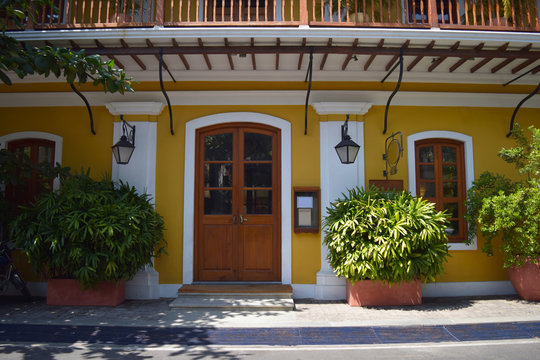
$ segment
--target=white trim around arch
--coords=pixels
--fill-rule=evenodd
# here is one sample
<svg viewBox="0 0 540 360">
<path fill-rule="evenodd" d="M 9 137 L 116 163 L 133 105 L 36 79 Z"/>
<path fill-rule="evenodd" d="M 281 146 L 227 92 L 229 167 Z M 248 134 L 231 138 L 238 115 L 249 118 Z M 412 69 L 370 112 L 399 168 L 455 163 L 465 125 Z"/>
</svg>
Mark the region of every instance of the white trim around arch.
<svg viewBox="0 0 540 360">
<path fill-rule="evenodd" d="M 21 132 L 17 132 L 4 135 L 0 137 L 0 149 L 7 148 L 7 144 L 11 141 L 23 139 L 40 139 L 52 141 L 55 143 L 55 153 L 54 164 L 62 164 L 62 156 L 63 138 L 60 136 L 51 133 L 34 131 L 25 131 Z M 53 184 L 53 189 L 59 189 L 59 179 L 55 178 Z"/>
<path fill-rule="evenodd" d="M 434 138 L 442 138 L 456 140 L 460 141 L 464 143 L 464 147 L 466 187 L 468 189 L 471 187 L 474 179 L 474 167 L 473 144 L 472 137 L 458 132 L 439 130 L 434 130 L 432 131 L 426 131 L 413 134 L 407 137 L 408 175 L 409 173 L 409 191 L 414 195 L 416 195 L 416 185 L 415 142 L 420 140 Z M 477 250 L 477 243 L 475 238 L 469 245 L 462 243 L 450 243 L 450 250 Z"/>
<path fill-rule="evenodd" d="M 282 276 L 281 280 L 283 284 L 290 284 L 292 277 L 291 217 L 291 126 L 288 121 L 272 116 L 260 113 L 248 112 L 232 112 L 206 116 L 189 121 L 186 125 L 185 150 L 184 200 L 183 241 L 183 284 L 192 284 L 193 278 L 194 230 L 194 214 L 195 146 L 196 129 L 218 124 L 241 122 L 248 122 L 269 125 L 281 130 L 281 174 L 282 178 L 281 185 L 281 272 Z"/>
</svg>

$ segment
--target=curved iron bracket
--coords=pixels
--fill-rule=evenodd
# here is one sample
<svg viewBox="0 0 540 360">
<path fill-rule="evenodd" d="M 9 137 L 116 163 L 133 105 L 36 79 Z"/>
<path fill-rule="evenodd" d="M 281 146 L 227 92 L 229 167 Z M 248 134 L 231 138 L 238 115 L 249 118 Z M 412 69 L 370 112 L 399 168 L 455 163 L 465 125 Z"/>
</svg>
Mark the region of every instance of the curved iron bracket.
<svg viewBox="0 0 540 360">
<path fill-rule="evenodd" d="M 387 102 L 385 111 L 384 124 L 383 134 L 386 134 L 387 128 L 387 120 L 389 107 L 392 99 L 399 90 L 402 81 L 403 73 L 403 48 L 400 48 L 400 51 L 399 60 L 397 64 L 393 66 L 393 67 L 389 72 L 383 79 L 381 83 L 385 81 L 388 78 L 398 65 L 399 65 L 399 74 L 398 81 L 396 87 L 390 96 Z"/>
<path fill-rule="evenodd" d="M 307 135 L 308 121 L 308 110 L 309 100 L 311 89 L 312 82 L 313 54 L 313 48 L 310 48 L 310 52 L 309 65 L 307 70 L 306 77 L 304 82 L 308 82 L 309 79 L 308 88 L 305 104 L 305 126 L 304 135 Z"/>
<path fill-rule="evenodd" d="M 91 131 L 93 135 L 97 135 L 96 134 L 94 127 L 93 116 L 90 106 L 90 105 L 88 101 L 84 95 L 79 91 L 77 90 L 75 86 L 71 83 L 70 86 L 73 91 L 83 100 L 86 105 L 89 115 L 90 121 L 90 125 Z"/>
<path fill-rule="evenodd" d="M 514 124 L 514 121 L 517 113 L 520 108 L 525 102 L 536 94 L 540 91 L 540 82 L 533 92 L 528 95 L 523 99 L 521 100 L 515 109 L 512 115 L 510 125 L 510 129 L 506 136 L 506 137 L 510 137 L 512 133 Z"/>
<path fill-rule="evenodd" d="M 173 120 L 172 111 L 171 107 L 170 100 L 164 88 L 163 79 L 163 50 L 161 47 L 159 50 L 159 75 L 160 87 L 163 94 L 167 102 L 169 114 L 170 124 L 170 129 L 171 135 L 174 135 L 173 124 Z"/>
</svg>

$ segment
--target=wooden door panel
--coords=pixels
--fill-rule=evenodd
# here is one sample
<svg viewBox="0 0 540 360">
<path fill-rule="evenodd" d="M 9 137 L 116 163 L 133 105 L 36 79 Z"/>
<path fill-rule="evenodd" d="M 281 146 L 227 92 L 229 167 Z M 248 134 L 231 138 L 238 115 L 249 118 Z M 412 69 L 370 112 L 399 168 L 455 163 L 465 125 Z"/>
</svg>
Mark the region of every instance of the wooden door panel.
<svg viewBox="0 0 540 360">
<path fill-rule="evenodd" d="M 202 235 L 199 240 L 199 265 L 199 274 L 202 281 L 210 281 L 229 280 L 234 279 L 236 265 L 234 260 L 233 227 L 230 225 L 209 225 L 202 225 Z"/>
<path fill-rule="evenodd" d="M 242 225 L 242 241 L 241 245 L 242 253 L 242 263 L 244 271 L 255 271 L 259 270 L 272 271 L 273 245 L 273 227 L 270 225 Z"/>
</svg>

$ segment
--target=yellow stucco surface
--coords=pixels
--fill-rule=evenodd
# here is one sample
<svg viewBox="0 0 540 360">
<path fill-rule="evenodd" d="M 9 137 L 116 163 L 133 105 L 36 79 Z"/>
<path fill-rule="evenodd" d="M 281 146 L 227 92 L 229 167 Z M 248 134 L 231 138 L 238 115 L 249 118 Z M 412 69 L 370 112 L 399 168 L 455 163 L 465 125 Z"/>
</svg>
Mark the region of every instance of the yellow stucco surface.
<svg viewBox="0 0 540 360">
<path fill-rule="evenodd" d="M 182 282 L 182 236 L 183 232 L 185 124 L 189 121 L 203 116 L 227 112 L 258 112 L 275 116 L 291 123 L 292 149 L 292 186 L 320 186 L 320 170 L 319 127 L 320 121 L 344 121 L 344 116 L 318 116 L 311 107 L 309 113 L 308 135 L 304 135 L 304 106 L 173 106 L 175 136 L 170 134 L 168 114 L 166 110 L 158 117 L 125 117 L 129 121 L 157 121 L 156 204 L 157 211 L 165 218 L 167 247 L 168 254 L 156 259 L 155 264 L 162 284 L 177 284 Z M 362 150 L 365 154 L 365 175 L 366 183 L 371 179 L 381 179 L 385 164 L 382 159 L 385 138 L 393 132 L 402 131 L 404 141 L 404 158 L 400 161 L 397 174 L 391 179 L 402 179 L 407 189 L 407 136 L 418 132 L 430 130 L 443 130 L 459 132 L 473 137 L 475 177 L 487 170 L 512 175 L 514 169 L 496 156 L 499 148 L 512 146 L 513 142 L 505 137 L 513 108 L 421 107 L 392 106 L 389 113 L 388 132 L 383 136 L 384 106 L 373 106 L 366 115 L 352 117 L 350 121 L 364 121 L 364 137 Z M 90 167 L 94 178 L 111 172 L 111 146 L 113 142 L 113 122 L 119 120 L 102 107 L 93 107 L 96 135 L 90 133 L 89 119 L 85 107 L 16 108 L 3 108 L 0 117 L 0 136 L 21 131 L 37 131 L 50 132 L 63 138 L 62 165 L 77 170 Z M 501 256 L 488 257 L 480 251 L 483 240 L 479 240 L 478 250 L 452 251 L 452 256 L 445 268 L 445 273 L 439 281 L 478 281 L 503 280 L 508 277 L 503 269 Z M 320 267 L 320 234 L 295 234 L 292 230 L 292 281 L 297 284 L 312 284 L 316 282 L 316 274 Z M 538 127 L 540 123 L 538 110 L 523 108 L 519 113 L 517 121 L 524 127 L 534 123 Z M 238 83 L 227 87 L 236 89 L 257 88 L 256 84 Z M 432 84 L 408 85 L 415 91 L 433 88 Z M 373 84 L 364 84 L 363 90 L 369 89 L 386 90 Z M 337 85 L 329 82 L 326 86 L 315 84 L 318 88 L 335 89 Z M 456 85 L 454 91 L 467 88 L 470 92 L 475 86 Z M 143 84 L 140 89 L 153 90 L 156 84 Z M 528 87 L 515 87 L 514 92 L 528 92 Z M 269 88 L 282 88 L 284 83 L 276 83 Z M 352 84 L 341 84 L 341 89 L 351 89 Z M 23 93 L 28 85 L 17 85 Z M 61 88 L 62 84 L 52 84 L 52 88 Z M 200 85 L 188 84 L 193 89 Z M 5 87 L 0 86 L 0 92 L 5 91 Z M 478 84 L 477 89 L 486 88 Z M 362 87 L 354 82 L 356 88 Z M 293 84 L 292 89 L 300 87 Z"/>
</svg>

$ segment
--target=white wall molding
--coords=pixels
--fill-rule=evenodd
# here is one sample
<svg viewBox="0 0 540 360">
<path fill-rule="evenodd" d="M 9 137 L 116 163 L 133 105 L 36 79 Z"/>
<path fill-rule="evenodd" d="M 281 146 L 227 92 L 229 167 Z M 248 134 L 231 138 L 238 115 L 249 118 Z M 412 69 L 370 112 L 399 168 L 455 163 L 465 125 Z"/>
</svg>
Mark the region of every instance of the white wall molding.
<svg viewBox="0 0 540 360">
<path fill-rule="evenodd" d="M 191 285 L 194 276 L 193 271 L 194 261 L 193 257 L 194 251 L 194 232 L 195 176 L 195 156 L 196 130 L 209 126 L 219 124 L 242 122 L 265 124 L 281 130 L 281 260 L 281 283 L 290 284 L 292 279 L 291 208 L 291 126 L 288 121 L 269 115 L 251 112 L 233 112 L 210 115 L 192 120 L 186 124 L 185 147 L 184 193 L 183 246 L 183 276 L 182 283 Z"/>
<path fill-rule="evenodd" d="M 361 102 L 316 102 L 311 104 L 315 110 L 319 115 L 340 114 L 348 114 L 363 115 L 368 112 L 372 105 L 371 103 Z"/>
<path fill-rule="evenodd" d="M 416 194 L 416 171 L 415 142 L 420 140 L 434 138 L 442 138 L 456 140 L 460 141 L 464 143 L 465 176 L 466 187 L 467 191 L 472 186 L 474 179 L 474 164 L 473 141 L 472 137 L 461 133 L 451 131 L 439 130 L 433 130 L 431 131 L 426 131 L 413 134 L 407 137 L 407 150 L 408 172 L 408 178 L 409 190 L 414 197 Z M 449 250 L 477 250 L 477 242 L 475 237 L 469 245 L 462 243 L 449 243 Z"/>
<path fill-rule="evenodd" d="M 354 164 L 342 164 L 339 160 L 334 147 L 341 139 L 341 128 L 342 122 L 320 122 L 320 150 L 321 166 L 320 170 L 321 184 L 321 217 L 326 216 L 326 208 L 331 204 L 329 203 L 337 198 L 349 188 L 356 186 L 364 186 L 365 182 L 364 165 L 364 126 L 363 122 L 349 121 L 348 126 L 349 134 L 353 140 L 361 146 L 356 160 Z M 324 238 L 324 231 L 321 231 L 321 268 L 316 277 L 315 298 L 319 299 L 332 300 L 344 298 L 345 294 L 345 279 L 337 278 L 329 264 L 327 259 L 328 249 L 322 242 Z"/>
<path fill-rule="evenodd" d="M 104 104 L 112 115 L 157 115 L 161 114 L 165 104 L 161 102 L 112 102 Z"/>
<path fill-rule="evenodd" d="M 305 105 L 305 91 L 254 90 L 252 91 L 172 91 L 168 92 L 172 105 Z M 466 107 L 514 108 L 523 98 L 523 94 L 470 93 L 452 92 L 433 92 L 401 91 L 394 97 L 392 106 Z M 42 92 L 36 93 L 3 93 L 0 99 L 0 107 L 44 107 L 85 106 L 77 95 L 71 92 Z M 319 102 L 357 102 L 359 98 L 364 102 L 379 106 L 385 106 L 391 91 L 336 91 L 316 90 L 311 92 L 310 98 L 311 104 Z M 104 106 L 111 102 L 161 102 L 163 93 L 155 91 L 142 91 L 133 93 L 119 94 L 105 94 L 101 92 L 83 92 L 92 106 Z M 540 95 L 536 95 L 523 104 L 523 108 L 540 108 Z"/>
<path fill-rule="evenodd" d="M 22 132 L 17 132 L 4 135 L 0 137 L 0 149 L 7 148 L 7 144 L 12 141 L 31 138 L 47 140 L 55 142 L 55 153 L 54 164 L 62 164 L 63 139 L 61 136 L 46 132 L 32 131 L 24 131 Z M 59 177 L 53 180 L 53 189 L 58 189 L 60 185 Z"/>
<path fill-rule="evenodd" d="M 132 186 L 134 186 L 139 193 L 147 193 L 151 197 L 150 201 L 154 201 L 155 197 L 156 163 L 157 131 L 157 123 L 145 121 L 130 122 L 136 127 L 135 149 L 128 164 L 122 165 L 117 164 L 111 151 L 112 171 L 112 179 L 116 181 L 121 180 L 127 182 Z M 154 299 L 160 297 L 159 288 L 159 276 L 156 270 L 151 266 L 146 266 L 138 271 L 134 278 L 126 283 L 126 297 L 130 299 Z M 122 134 L 122 122 L 115 122 L 113 126 L 113 144 L 117 142 Z"/>
</svg>

